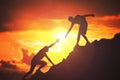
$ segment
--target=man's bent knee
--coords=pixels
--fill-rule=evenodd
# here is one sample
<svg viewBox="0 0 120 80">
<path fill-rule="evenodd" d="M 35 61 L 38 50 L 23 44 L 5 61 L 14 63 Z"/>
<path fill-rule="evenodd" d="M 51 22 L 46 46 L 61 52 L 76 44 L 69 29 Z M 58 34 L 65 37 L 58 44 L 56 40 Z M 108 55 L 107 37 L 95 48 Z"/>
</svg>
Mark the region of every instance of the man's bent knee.
<svg viewBox="0 0 120 80">
<path fill-rule="evenodd" d="M 41 67 L 44 67 L 47 63 L 43 61 L 41 63 Z"/>
</svg>

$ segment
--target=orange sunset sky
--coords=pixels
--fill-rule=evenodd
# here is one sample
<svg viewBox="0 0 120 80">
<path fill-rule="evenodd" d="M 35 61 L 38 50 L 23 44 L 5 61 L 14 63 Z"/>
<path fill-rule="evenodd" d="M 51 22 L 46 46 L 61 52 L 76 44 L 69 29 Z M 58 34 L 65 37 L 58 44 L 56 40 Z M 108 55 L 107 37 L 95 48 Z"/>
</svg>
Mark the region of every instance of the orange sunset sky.
<svg viewBox="0 0 120 80">
<path fill-rule="evenodd" d="M 57 39 L 60 37 L 61 41 L 51 48 L 47 54 L 55 64 L 59 63 L 60 62 L 64 59 L 66 59 L 69 54 L 73 49 L 75 45 L 77 37 L 78 25 L 75 25 L 72 30 L 69 34 L 65 40 L 64 37 L 71 24 L 68 20 L 69 15 L 70 16 L 74 16 L 78 14 L 82 15 L 92 13 L 96 16 L 94 17 L 88 17 L 86 18 L 88 22 L 88 30 L 86 35 L 90 41 L 91 42 L 95 40 L 99 40 L 103 38 L 110 39 L 117 33 L 120 32 L 120 17 L 119 2 L 116 0 L 112 0 L 109 2 L 102 0 L 28 0 L 30 1 L 24 0 L 13 0 L 9 1 L 1 0 L 0 3 L 0 54 L 0 60 L 15 60 L 19 61 L 23 58 L 23 54 L 21 50 L 21 49 L 25 49 L 29 51 L 28 55 L 36 54 L 41 48 L 52 43 Z M 84 46 L 86 42 L 83 38 L 82 38 L 79 44 L 80 45 Z"/>
</svg>

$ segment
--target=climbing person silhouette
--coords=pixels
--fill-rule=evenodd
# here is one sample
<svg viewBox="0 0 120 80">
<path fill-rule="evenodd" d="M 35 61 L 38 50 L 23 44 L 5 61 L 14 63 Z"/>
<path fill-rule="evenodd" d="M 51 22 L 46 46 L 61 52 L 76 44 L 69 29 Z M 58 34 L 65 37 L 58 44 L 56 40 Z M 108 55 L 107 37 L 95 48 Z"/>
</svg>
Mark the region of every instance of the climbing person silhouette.
<svg viewBox="0 0 120 80">
<path fill-rule="evenodd" d="M 71 23 L 71 25 L 67 33 L 66 33 L 65 37 L 67 37 L 68 33 L 70 32 L 74 25 L 75 24 L 79 24 L 79 29 L 77 38 L 77 42 L 76 45 L 79 45 L 80 38 L 81 34 L 83 37 L 87 42 L 87 44 L 90 43 L 87 38 L 86 35 L 88 24 L 86 18 L 86 17 L 91 16 L 95 17 L 94 16 L 94 14 L 87 14 L 85 15 L 77 15 L 73 18 L 72 16 L 68 17 L 68 19 Z"/>
<path fill-rule="evenodd" d="M 54 64 L 47 55 L 46 52 L 48 52 L 49 48 L 51 47 L 59 41 L 59 40 L 58 38 L 55 42 L 48 46 L 46 46 L 39 51 L 32 59 L 31 62 L 31 66 L 29 72 L 28 72 L 23 76 L 22 80 L 26 80 L 26 77 L 31 74 L 36 66 L 36 65 L 40 65 L 41 66 L 37 69 L 40 69 L 46 65 L 47 64 L 44 60 L 43 62 L 42 59 L 44 56 L 54 65 Z"/>
</svg>

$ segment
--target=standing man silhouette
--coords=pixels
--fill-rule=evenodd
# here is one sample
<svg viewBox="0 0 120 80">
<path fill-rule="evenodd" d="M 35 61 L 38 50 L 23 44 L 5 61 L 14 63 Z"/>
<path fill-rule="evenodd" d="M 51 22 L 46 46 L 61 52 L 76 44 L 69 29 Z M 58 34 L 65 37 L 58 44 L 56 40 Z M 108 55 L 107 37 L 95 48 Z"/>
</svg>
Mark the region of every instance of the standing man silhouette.
<svg viewBox="0 0 120 80">
<path fill-rule="evenodd" d="M 77 38 L 77 42 L 76 45 L 79 45 L 80 36 L 82 35 L 87 42 L 88 43 L 90 43 L 87 38 L 86 35 L 88 24 L 86 18 L 86 17 L 91 16 L 95 17 L 94 16 L 94 14 L 88 14 L 84 15 L 77 15 L 73 18 L 71 15 L 68 19 L 71 23 L 71 25 L 66 35 L 65 36 L 66 38 L 69 32 L 70 32 L 74 25 L 75 24 L 79 24 L 79 26 L 80 24 Z"/>
<path fill-rule="evenodd" d="M 48 52 L 49 48 L 51 47 L 59 41 L 60 40 L 56 40 L 55 42 L 48 46 L 46 46 L 39 51 L 32 59 L 31 62 L 31 66 L 29 72 L 28 72 L 23 76 L 22 80 L 26 80 L 26 77 L 31 74 L 36 66 L 37 65 L 39 64 L 40 65 L 39 69 L 40 69 L 46 65 L 47 64 L 44 60 L 43 62 L 42 59 L 44 56 L 54 65 L 54 64 L 47 55 L 46 52 Z"/>
</svg>

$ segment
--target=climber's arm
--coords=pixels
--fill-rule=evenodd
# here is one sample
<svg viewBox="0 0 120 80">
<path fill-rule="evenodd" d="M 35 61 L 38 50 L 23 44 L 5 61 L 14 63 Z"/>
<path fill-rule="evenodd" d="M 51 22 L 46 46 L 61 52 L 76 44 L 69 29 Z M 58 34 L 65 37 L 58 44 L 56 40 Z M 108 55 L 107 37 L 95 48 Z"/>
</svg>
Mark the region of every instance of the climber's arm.
<svg viewBox="0 0 120 80">
<path fill-rule="evenodd" d="M 90 16 L 94 17 L 96 15 L 92 14 L 87 14 L 82 16 L 86 17 Z"/>
<path fill-rule="evenodd" d="M 48 48 L 49 48 L 56 44 L 58 41 L 59 43 L 59 39 L 58 39 L 53 43 L 48 46 Z"/>
<path fill-rule="evenodd" d="M 51 63 L 54 65 L 54 64 L 51 60 L 46 54 L 45 56 L 50 62 Z"/>
<path fill-rule="evenodd" d="M 67 36 L 73 27 L 74 25 L 74 23 L 72 23 L 70 27 L 65 36 L 66 38 Z"/>
</svg>

